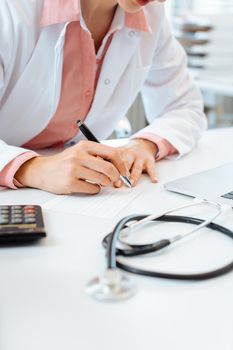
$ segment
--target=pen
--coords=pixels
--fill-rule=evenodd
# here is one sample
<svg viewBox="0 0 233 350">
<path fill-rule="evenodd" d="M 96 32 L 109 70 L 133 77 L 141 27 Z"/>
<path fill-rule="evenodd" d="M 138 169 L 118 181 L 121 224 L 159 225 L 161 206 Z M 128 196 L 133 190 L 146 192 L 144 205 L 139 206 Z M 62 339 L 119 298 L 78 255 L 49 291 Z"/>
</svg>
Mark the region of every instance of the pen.
<svg viewBox="0 0 233 350">
<path fill-rule="evenodd" d="M 78 120 L 77 123 L 78 126 L 83 135 L 87 138 L 87 140 L 95 142 L 100 143 L 100 142 L 93 134 L 84 123 L 80 120 Z M 127 187 L 131 188 L 132 186 L 132 185 L 128 177 L 126 176 L 120 175 L 120 178 Z"/>
</svg>

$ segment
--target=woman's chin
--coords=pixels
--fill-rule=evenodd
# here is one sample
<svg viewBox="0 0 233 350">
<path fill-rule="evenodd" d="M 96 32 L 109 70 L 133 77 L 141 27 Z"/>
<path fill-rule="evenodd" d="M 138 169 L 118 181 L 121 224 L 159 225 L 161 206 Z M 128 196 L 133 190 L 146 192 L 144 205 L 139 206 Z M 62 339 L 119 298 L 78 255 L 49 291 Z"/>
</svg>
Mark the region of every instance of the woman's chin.
<svg viewBox="0 0 233 350">
<path fill-rule="evenodd" d="M 120 6 L 121 6 L 124 11 L 131 13 L 135 13 L 141 10 L 143 6 L 144 5 L 141 5 L 138 1 L 138 0 L 131 1 L 127 0 L 120 0 L 118 1 Z"/>
<path fill-rule="evenodd" d="M 138 5 L 141 7 L 145 6 L 151 1 L 147 0 L 137 0 Z"/>
</svg>

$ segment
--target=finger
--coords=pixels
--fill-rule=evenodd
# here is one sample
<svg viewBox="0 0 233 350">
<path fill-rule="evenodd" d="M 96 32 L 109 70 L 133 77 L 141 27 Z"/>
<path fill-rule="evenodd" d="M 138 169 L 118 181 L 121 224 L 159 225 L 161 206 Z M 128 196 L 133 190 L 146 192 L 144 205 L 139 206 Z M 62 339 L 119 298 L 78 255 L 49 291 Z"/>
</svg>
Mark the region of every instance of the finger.
<svg viewBox="0 0 233 350">
<path fill-rule="evenodd" d="M 98 184 L 92 184 L 87 182 L 83 180 L 75 180 L 77 181 L 73 181 L 73 182 L 70 189 L 70 193 L 79 193 L 92 194 L 96 194 L 100 192 L 101 188 Z"/>
<path fill-rule="evenodd" d="M 111 162 L 116 168 L 121 175 L 128 176 L 130 175 L 129 170 L 125 161 L 122 159 L 120 151 L 116 148 L 101 144 L 89 141 L 85 143 L 85 148 L 88 153 L 96 156 L 100 156 L 102 158 Z"/>
<path fill-rule="evenodd" d="M 143 161 L 141 159 L 137 159 L 134 163 L 132 167 L 131 172 L 130 180 L 133 186 L 136 186 L 137 183 L 142 174 L 143 170 Z"/>
<path fill-rule="evenodd" d="M 118 188 L 122 187 L 123 183 L 121 180 L 118 180 L 118 181 L 114 183 L 114 187 Z"/>
<path fill-rule="evenodd" d="M 109 178 L 111 182 L 115 182 L 119 180 L 120 174 L 116 168 L 113 164 L 101 158 L 92 156 L 87 156 L 86 158 L 82 159 L 82 166 L 86 167 L 87 168 L 100 173 Z"/>
<path fill-rule="evenodd" d="M 132 166 L 135 159 L 135 156 L 134 152 L 133 152 L 127 148 L 122 147 L 117 149 L 121 150 L 120 151 L 121 156 L 123 160 L 126 164 L 128 169 L 130 170 Z"/>
<path fill-rule="evenodd" d="M 111 181 L 109 177 L 99 172 L 85 167 L 81 167 L 78 172 L 78 174 L 77 174 L 79 179 L 86 180 L 90 181 L 105 187 L 110 185 L 111 183 Z"/>
<path fill-rule="evenodd" d="M 155 162 L 154 160 L 151 160 L 147 161 L 146 167 L 146 171 L 150 177 L 152 182 L 155 183 L 159 182 L 158 181 L 158 179 L 156 175 L 155 166 Z"/>
</svg>

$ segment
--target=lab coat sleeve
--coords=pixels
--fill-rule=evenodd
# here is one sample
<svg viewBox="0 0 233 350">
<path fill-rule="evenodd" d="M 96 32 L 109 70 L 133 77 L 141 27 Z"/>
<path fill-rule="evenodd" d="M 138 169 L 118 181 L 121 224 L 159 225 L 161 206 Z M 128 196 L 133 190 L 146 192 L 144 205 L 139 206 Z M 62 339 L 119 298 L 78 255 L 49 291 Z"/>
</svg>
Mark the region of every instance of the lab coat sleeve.
<svg viewBox="0 0 233 350">
<path fill-rule="evenodd" d="M 148 75 L 141 92 L 146 115 L 149 125 L 138 133 L 137 138 L 145 132 L 157 135 L 166 140 L 177 150 L 180 156 L 186 154 L 196 145 L 207 125 L 207 120 L 203 112 L 203 101 L 199 90 L 194 83 L 188 71 L 186 54 L 181 46 L 172 35 L 168 21 L 164 18 L 157 47 L 154 54 L 153 62 Z"/>
<path fill-rule="evenodd" d="M 6 72 L 10 61 L 10 57 L 12 50 L 12 44 L 14 40 L 11 19 L 8 9 L 7 3 L 5 0 L 0 3 L 0 65 L 0 113 L 1 111 L 1 106 L 4 97 L 4 93 L 7 87 L 6 82 Z M 2 171 L 6 165 L 18 156 L 28 151 L 26 149 L 7 144 L 4 140 L 4 128 L 2 131 L 0 128 L 0 134 L 2 135 L 0 138 L 0 171 Z M 1 119 L 1 112 L 0 117 Z M 1 122 L 0 125 L 1 128 Z"/>
<path fill-rule="evenodd" d="M 7 164 L 8 164 L 17 157 L 22 154 L 26 152 L 30 152 L 30 151 L 24 148 L 6 144 L 3 140 L 0 140 L 0 172 L 4 169 Z M 35 156 L 37 155 L 35 152 Z"/>
<path fill-rule="evenodd" d="M 4 76 L 3 63 L 0 55 L 0 91 L 3 87 L 3 78 Z"/>
</svg>

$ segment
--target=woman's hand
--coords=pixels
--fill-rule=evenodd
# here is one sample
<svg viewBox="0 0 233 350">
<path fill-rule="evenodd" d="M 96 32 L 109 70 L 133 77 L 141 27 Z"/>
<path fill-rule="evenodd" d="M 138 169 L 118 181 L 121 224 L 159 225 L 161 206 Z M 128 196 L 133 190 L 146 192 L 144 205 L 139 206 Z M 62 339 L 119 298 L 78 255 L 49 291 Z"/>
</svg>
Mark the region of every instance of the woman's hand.
<svg viewBox="0 0 233 350">
<path fill-rule="evenodd" d="M 148 140 L 142 139 L 132 139 L 129 143 L 122 147 L 118 148 L 119 152 L 120 150 L 121 157 L 125 162 L 127 164 L 127 168 L 130 169 L 130 174 L 131 172 L 130 178 L 132 185 L 135 187 L 143 172 L 146 172 L 150 177 L 153 183 L 159 182 L 156 176 L 155 167 L 155 157 L 157 153 L 158 149 L 157 145 L 152 142 Z M 116 187 L 121 187 L 123 181 L 119 180 L 113 184 Z"/>
<path fill-rule="evenodd" d="M 29 160 L 22 165 L 15 175 L 15 179 L 23 185 L 27 187 L 31 187 L 40 189 L 58 194 L 85 193 L 90 194 L 97 194 L 100 190 L 101 186 L 107 186 L 118 181 L 120 174 L 126 176 L 130 176 L 126 161 L 123 160 L 119 149 L 89 141 L 81 141 L 76 145 L 67 149 L 62 152 L 52 156 L 44 157 L 39 156 Z"/>
</svg>

